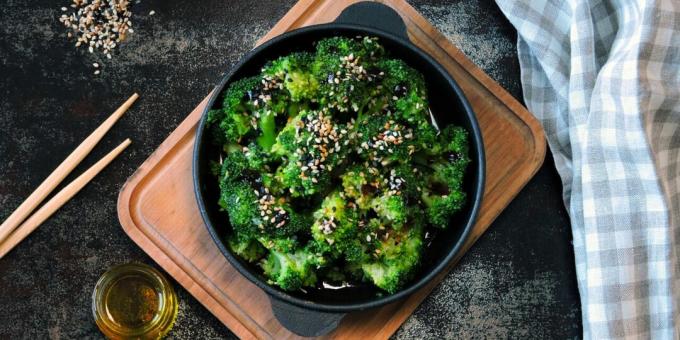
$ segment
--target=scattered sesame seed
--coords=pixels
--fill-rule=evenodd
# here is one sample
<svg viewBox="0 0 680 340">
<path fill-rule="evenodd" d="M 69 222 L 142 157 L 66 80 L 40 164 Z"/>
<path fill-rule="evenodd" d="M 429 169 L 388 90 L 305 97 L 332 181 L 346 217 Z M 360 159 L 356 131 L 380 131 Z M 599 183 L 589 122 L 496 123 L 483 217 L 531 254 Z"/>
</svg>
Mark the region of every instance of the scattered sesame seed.
<svg viewBox="0 0 680 340">
<path fill-rule="evenodd" d="M 95 49 L 105 53 L 110 60 L 110 51 L 114 49 L 120 42 L 124 40 L 127 33 L 132 33 L 130 18 L 132 14 L 129 9 L 131 3 L 127 0 L 98 0 L 90 1 L 74 0 L 70 7 L 74 10 L 70 15 L 62 14 L 58 20 L 69 30 L 67 37 L 76 39 L 75 47 L 79 47 L 84 45 L 88 47 L 88 52 L 93 54 Z M 68 11 L 68 7 L 62 7 L 60 11 L 64 12 Z"/>
</svg>

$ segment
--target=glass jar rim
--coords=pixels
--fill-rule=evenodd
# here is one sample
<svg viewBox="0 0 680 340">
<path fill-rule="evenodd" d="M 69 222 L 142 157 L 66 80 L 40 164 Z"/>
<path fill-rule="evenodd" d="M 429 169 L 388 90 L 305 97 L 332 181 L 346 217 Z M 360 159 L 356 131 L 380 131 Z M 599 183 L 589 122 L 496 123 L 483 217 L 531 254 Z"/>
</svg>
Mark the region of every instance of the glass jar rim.
<svg viewBox="0 0 680 340">
<path fill-rule="evenodd" d="M 178 307 L 177 297 L 173 288 L 163 274 L 154 268 L 142 263 L 132 262 L 111 267 L 101 276 L 95 285 L 92 296 L 92 311 L 97 325 L 104 335 L 113 338 L 144 337 L 149 335 L 155 338 L 159 338 L 165 335 L 173 326 L 176 318 Z M 107 302 L 107 291 L 122 279 L 133 275 L 139 276 L 149 281 L 156 293 L 159 299 L 156 313 L 150 321 L 137 328 L 126 328 L 119 325 L 108 311 Z"/>
</svg>

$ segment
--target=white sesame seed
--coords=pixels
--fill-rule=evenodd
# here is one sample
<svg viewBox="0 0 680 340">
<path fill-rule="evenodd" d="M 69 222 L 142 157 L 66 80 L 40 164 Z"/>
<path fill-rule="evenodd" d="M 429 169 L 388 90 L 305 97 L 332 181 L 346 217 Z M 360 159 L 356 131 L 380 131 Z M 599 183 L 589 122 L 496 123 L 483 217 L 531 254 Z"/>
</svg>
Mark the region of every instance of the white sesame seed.
<svg viewBox="0 0 680 340">
<path fill-rule="evenodd" d="M 155 13 L 154 9 L 153 11 L 152 9 L 149 13 L 150 16 L 154 15 Z"/>
</svg>

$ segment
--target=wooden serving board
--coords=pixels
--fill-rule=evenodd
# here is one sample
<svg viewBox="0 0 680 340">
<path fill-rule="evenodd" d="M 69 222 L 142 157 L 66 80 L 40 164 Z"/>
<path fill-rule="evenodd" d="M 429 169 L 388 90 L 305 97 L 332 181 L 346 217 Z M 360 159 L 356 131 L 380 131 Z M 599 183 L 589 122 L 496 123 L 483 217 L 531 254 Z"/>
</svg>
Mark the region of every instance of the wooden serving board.
<svg viewBox="0 0 680 340">
<path fill-rule="evenodd" d="M 195 129 L 207 101 L 206 97 L 143 164 L 127 182 L 120 193 L 118 203 L 119 218 L 126 233 L 160 265 L 239 337 L 246 338 L 266 338 L 285 339 L 298 337 L 279 324 L 272 314 L 269 300 L 265 293 L 238 273 L 219 251 L 204 226 L 195 199 L 191 172 Z M 477 115 L 484 139 L 487 169 L 484 198 L 477 222 L 461 254 L 468 250 L 534 174 L 543 162 L 546 147 L 543 132 L 537 120 L 516 100 L 467 58 L 425 19 L 403 0 L 382 0 L 400 14 L 405 21 L 411 41 L 438 60 L 459 83 Z M 428 285 L 405 300 L 378 309 L 348 315 L 329 337 L 336 338 L 387 338 L 400 326 L 446 274 L 447 269 Z M 302 0 L 295 5 L 260 42 L 265 41 L 286 31 L 308 25 L 333 21 L 343 9 L 359 0 Z M 459 260 L 460 255 L 449 267 Z"/>
</svg>

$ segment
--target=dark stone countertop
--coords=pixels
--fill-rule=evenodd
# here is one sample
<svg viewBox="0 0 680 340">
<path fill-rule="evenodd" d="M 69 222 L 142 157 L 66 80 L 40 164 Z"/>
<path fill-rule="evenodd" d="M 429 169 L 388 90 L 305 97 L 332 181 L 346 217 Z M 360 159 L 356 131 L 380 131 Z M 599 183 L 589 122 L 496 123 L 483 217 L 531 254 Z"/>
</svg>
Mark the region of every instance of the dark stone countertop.
<svg viewBox="0 0 680 340">
<path fill-rule="evenodd" d="M 143 96 L 74 173 L 79 173 L 128 136 L 133 140 L 132 146 L 64 207 L 0 261 L 0 338 L 101 338 L 90 312 L 90 295 L 97 278 L 110 266 L 131 261 L 156 264 L 125 235 L 117 220 L 116 201 L 120 186 L 219 80 L 222 75 L 294 4 L 291 0 L 232 1 L 218 0 L 190 1 L 145 0 L 133 8 L 134 35 L 115 54 L 112 61 L 72 47 L 57 19 L 68 0 L 7 0 L 0 8 L 0 73 L 3 77 L 0 88 L 0 220 L 4 220 L 78 143 L 135 90 Z M 398 338 L 574 338 L 582 333 L 568 217 L 562 203 L 559 179 L 549 155 L 544 166 L 443 282 L 394 336 Z M 420 0 L 411 2 L 473 60 L 517 98 L 522 98 L 514 31 L 491 0 Z M 234 337 L 232 333 L 177 284 L 180 300 L 179 318 L 169 337 L 186 339 Z M 102 65 L 102 75 L 94 76 L 91 64 L 96 61 Z"/>
</svg>

